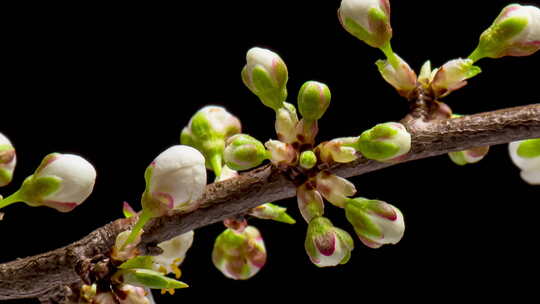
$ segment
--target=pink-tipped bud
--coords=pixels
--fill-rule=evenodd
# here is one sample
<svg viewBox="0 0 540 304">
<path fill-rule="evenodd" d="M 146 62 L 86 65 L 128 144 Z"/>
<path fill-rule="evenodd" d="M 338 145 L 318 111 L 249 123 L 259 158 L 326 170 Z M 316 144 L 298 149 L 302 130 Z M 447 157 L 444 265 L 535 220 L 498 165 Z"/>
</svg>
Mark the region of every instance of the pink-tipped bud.
<svg viewBox="0 0 540 304">
<path fill-rule="evenodd" d="M 347 263 L 350 258 L 354 245 L 353 240 L 347 232 L 334 226 L 327 218 L 321 217 L 316 217 L 310 221 L 305 242 L 305 249 L 312 263 L 319 267 L 331 267 Z"/>
<path fill-rule="evenodd" d="M 362 198 L 355 198 L 348 201 L 345 207 L 346 216 L 348 220 L 353 226 L 360 240 L 367 246 L 373 248 L 378 248 L 385 244 L 395 244 L 399 242 L 403 236 L 405 227 L 403 216 L 400 210 L 393 206 L 382 201 L 374 200 L 369 200 Z"/>
<path fill-rule="evenodd" d="M 263 239 L 259 231 L 254 226 L 248 226 L 241 232 L 230 229 L 226 229 L 223 233 L 219 235 L 215 242 L 212 254 L 212 260 L 214 264 L 226 277 L 237 280 L 245 280 L 250 278 L 259 272 L 261 268 L 265 265 L 267 256 Z"/>
<path fill-rule="evenodd" d="M 338 13 L 338 16 L 342 25 L 348 32 L 372 47 L 380 48 L 389 42 L 392 36 L 392 29 L 390 23 L 390 5 L 389 0 L 342 0 Z"/>
</svg>

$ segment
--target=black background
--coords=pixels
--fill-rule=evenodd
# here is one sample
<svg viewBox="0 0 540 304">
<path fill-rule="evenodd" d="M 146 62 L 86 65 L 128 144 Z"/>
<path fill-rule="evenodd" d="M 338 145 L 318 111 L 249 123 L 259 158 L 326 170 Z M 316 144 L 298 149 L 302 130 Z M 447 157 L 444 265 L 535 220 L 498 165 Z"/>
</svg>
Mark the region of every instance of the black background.
<svg viewBox="0 0 540 304">
<path fill-rule="evenodd" d="M 241 119 L 244 131 L 264 141 L 273 137 L 273 113 L 243 86 L 240 76 L 247 50 L 254 46 L 270 47 L 281 55 L 289 68 L 289 101 L 294 103 L 298 89 L 305 80 L 327 82 L 333 93 L 332 105 L 320 123 L 320 140 L 356 135 L 377 123 L 401 119 L 408 109 L 405 101 L 380 77 L 373 63 L 383 55 L 343 31 L 335 14 L 340 1 L 183 1 L 173 6 L 157 4 L 29 6 L 5 11 L 7 20 L 2 36 L 3 41 L 0 131 L 10 138 L 17 150 L 18 161 L 14 183 L 0 190 L 5 195 L 15 191 L 25 177 L 31 174 L 43 156 L 51 152 L 78 153 L 92 162 L 99 173 L 92 197 L 68 215 L 45 208 L 31 208 L 22 204 L 7 207 L 4 221 L 0 222 L 0 262 L 45 252 L 68 244 L 120 216 L 124 199 L 136 206 L 144 187 L 143 172 L 151 160 L 166 148 L 179 142 L 180 131 L 197 109 L 208 104 L 222 105 Z M 361 196 L 382 199 L 399 207 L 405 215 L 407 233 L 399 244 L 372 250 L 357 242 L 349 264 L 321 270 L 310 263 L 303 248 L 306 226 L 297 210 L 295 198 L 281 202 L 298 221 L 295 226 L 252 219 L 264 236 L 268 252 L 268 263 L 255 278 L 244 282 L 228 280 L 213 267 L 210 257 L 214 239 L 224 229 L 220 223 L 197 230 L 195 242 L 182 268 L 184 281 L 192 286 L 172 296 L 155 298 L 160 303 L 215 299 L 220 296 L 222 302 L 266 300 L 281 301 L 297 298 L 319 303 L 325 299 L 404 298 L 425 299 L 485 297 L 489 295 L 535 295 L 535 278 L 538 271 L 537 226 L 540 188 L 526 185 L 519 177 L 519 170 L 511 164 L 506 145 L 495 146 L 481 163 L 459 168 L 445 156 L 403 164 L 352 179 Z M 479 34 L 489 25 L 508 1 L 396 1 L 392 1 L 393 48 L 417 71 L 427 58 L 436 67 L 453 58 L 465 57 L 475 48 Z M 444 99 L 457 113 L 467 114 L 539 102 L 538 54 L 531 57 L 479 61 L 484 72 L 470 81 L 469 85 Z M 353 233 L 342 211 L 328 205 L 326 214 L 335 224 Z M 25 299 L 14 303 L 30 303 Z"/>
</svg>

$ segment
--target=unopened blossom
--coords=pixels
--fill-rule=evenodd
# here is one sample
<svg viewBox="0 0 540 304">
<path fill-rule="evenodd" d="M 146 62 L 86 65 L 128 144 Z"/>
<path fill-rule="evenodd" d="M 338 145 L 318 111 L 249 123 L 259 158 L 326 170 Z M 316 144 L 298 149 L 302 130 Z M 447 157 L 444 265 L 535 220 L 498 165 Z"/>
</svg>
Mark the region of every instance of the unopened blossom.
<svg viewBox="0 0 540 304">
<path fill-rule="evenodd" d="M 277 111 L 283 104 L 287 97 L 287 91 L 286 86 L 288 78 L 288 73 L 286 65 L 279 55 L 267 49 L 255 47 L 247 51 L 246 60 L 247 62 L 242 71 L 242 79 L 244 83 L 253 93 L 259 97 L 263 104 Z"/>
<path fill-rule="evenodd" d="M 509 144 L 509 150 L 511 158 L 515 165 L 521 169 L 521 176 L 524 181 L 532 185 L 540 185 L 540 139 L 531 139 L 527 140 L 517 141 Z"/>
<path fill-rule="evenodd" d="M 301 167 L 308 170 L 313 168 L 317 163 L 317 158 L 314 152 L 310 150 L 306 150 L 301 153 L 299 159 L 299 163 Z"/>
<path fill-rule="evenodd" d="M 367 246 L 373 248 L 378 248 L 385 244 L 395 244 L 399 242 L 403 236 L 405 227 L 403 216 L 400 210 L 393 206 L 382 201 L 374 200 L 369 200 L 362 198 L 348 199 L 348 201 L 345 207 L 346 216 L 348 220 L 353 226 L 359 239 Z"/>
<path fill-rule="evenodd" d="M 450 152 L 448 154 L 451 160 L 455 163 L 462 166 L 467 164 L 471 164 L 476 163 L 483 159 L 487 154 L 489 150 L 489 146 L 485 146 L 479 147 L 469 149 L 462 151 Z"/>
<path fill-rule="evenodd" d="M 218 177 L 221 174 L 222 162 L 222 156 L 225 146 L 226 140 L 233 135 L 241 132 L 241 124 L 239 119 L 230 113 L 225 108 L 218 106 L 206 106 L 199 110 L 190 120 L 187 126 L 182 130 L 181 137 L 181 143 L 195 148 L 201 152 L 205 158 L 206 162 L 206 167 L 214 171 Z"/>
<path fill-rule="evenodd" d="M 183 145 L 177 145 L 169 148 L 157 156 L 147 169 L 145 175 L 147 182 L 147 189 L 143 197 L 143 209 L 148 207 L 153 210 L 155 215 L 172 210 L 191 210 L 196 208 L 195 202 L 202 196 L 206 186 L 206 177 L 205 160 L 203 156 L 199 151 L 192 147 Z"/>
<path fill-rule="evenodd" d="M 339 18 L 342 25 L 348 32 L 372 47 L 380 48 L 389 43 L 392 36 L 392 30 L 390 22 L 390 5 L 389 0 L 342 0 L 338 13 Z"/>
<path fill-rule="evenodd" d="M 11 182 L 16 163 L 16 155 L 15 150 L 10 141 L 6 136 L 0 133 L 0 187 L 5 186 Z"/>
<path fill-rule="evenodd" d="M 330 104 L 331 97 L 331 93 L 327 85 L 323 83 L 315 81 L 308 81 L 302 85 L 298 94 L 298 103 L 299 111 L 303 118 L 309 120 L 319 120 L 324 114 L 328 108 Z"/>
<path fill-rule="evenodd" d="M 540 49 L 540 8 L 533 6 L 527 6 L 516 4 L 510 4 L 504 8 L 491 26 L 481 34 L 479 43 L 476 50 L 468 57 L 475 61 L 485 57 L 494 58 L 499 58 L 505 56 L 526 56 L 531 55 Z"/>
<path fill-rule="evenodd" d="M 365 158 L 381 161 L 390 161 L 399 157 L 409 152 L 411 145 L 411 135 L 402 124 L 394 122 L 390 122 L 388 123 L 379 124 L 372 128 L 362 133 L 358 141 L 358 146 L 357 148 Z"/>
<path fill-rule="evenodd" d="M 250 278 L 259 272 L 261 268 L 265 265 L 267 256 L 263 239 L 259 231 L 254 226 L 247 226 L 242 232 L 231 229 L 227 229 L 221 234 L 217 238 L 215 242 L 212 254 L 212 259 L 213 263 L 226 277 L 237 280 L 245 280 Z"/>
<path fill-rule="evenodd" d="M 441 68 L 437 69 L 431 81 L 431 87 L 436 98 L 443 97 L 456 90 L 461 88 L 467 84 L 466 80 L 475 76 L 481 72 L 480 68 L 473 65 L 473 61 L 470 59 L 455 59 L 447 62 Z"/>
<path fill-rule="evenodd" d="M 24 202 L 31 206 L 47 206 L 62 212 L 69 212 L 86 200 L 93 190 L 96 178 L 96 172 L 94 167 L 86 160 L 78 155 L 68 154 L 53 153 L 48 155 L 44 158 L 34 174 L 26 178 L 21 188 L 13 194 L 0 202 L 0 208 L 15 202 Z"/>
<path fill-rule="evenodd" d="M 253 137 L 246 134 L 236 134 L 227 139 L 226 146 L 224 153 L 224 160 L 226 165 L 233 170 L 247 170 L 259 166 L 262 162 L 268 158 L 268 154 L 263 144 Z"/>
<path fill-rule="evenodd" d="M 329 267 L 347 263 L 350 258 L 354 245 L 352 237 L 345 231 L 334 226 L 327 218 L 321 217 L 314 217 L 309 223 L 308 230 L 305 242 L 305 249 L 312 263 L 319 267 Z"/>
</svg>

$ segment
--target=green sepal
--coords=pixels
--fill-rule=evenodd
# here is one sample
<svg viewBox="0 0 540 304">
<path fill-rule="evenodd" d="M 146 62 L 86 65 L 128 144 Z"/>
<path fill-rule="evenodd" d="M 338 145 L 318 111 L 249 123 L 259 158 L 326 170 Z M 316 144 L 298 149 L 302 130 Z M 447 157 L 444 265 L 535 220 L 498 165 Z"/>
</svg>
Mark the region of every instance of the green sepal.
<svg viewBox="0 0 540 304">
<path fill-rule="evenodd" d="M 540 138 L 536 138 L 538 139 L 532 139 L 526 140 L 520 143 L 518 148 L 517 150 L 517 154 L 521 157 L 526 158 L 530 158 L 539 157 L 540 155 Z"/>
<path fill-rule="evenodd" d="M 124 202 L 122 211 L 125 218 L 129 218 L 135 215 L 136 215 L 136 213 L 134 209 L 128 204 L 130 203 Z"/>
<path fill-rule="evenodd" d="M 118 266 L 119 269 L 131 269 L 135 268 L 142 269 L 152 269 L 153 267 L 153 257 L 151 256 L 137 256 L 137 257 L 130 259 Z"/>
<path fill-rule="evenodd" d="M 512 17 L 502 22 L 494 24 L 492 26 L 482 33 L 477 49 L 468 57 L 474 61 L 477 61 L 482 58 L 486 57 L 495 58 L 501 57 L 504 50 L 506 41 L 517 35 L 524 30 L 524 28 L 528 25 L 528 21 L 526 18 Z"/>
<path fill-rule="evenodd" d="M 277 85 L 271 78 L 267 71 L 261 66 L 256 66 L 252 71 L 252 76 L 253 86 L 255 90 L 255 94 L 260 98 L 264 105 L 273 109 L 276 111 L 283 106 L 283 102 L 286 98 L 286 90 L 281 90 Z"/>
<path fill-rule="evenodd" d="M 7 184 L 12 181 L 13 175 L 12 171 L 5 168 L 0 168 L 0 186 L 3 183 Z"/>
<path fill-rule="evenodd" d="M 119 271 L 113 276 L 113 280 L 117 279 L 116 280 L 125 284 L 156 289 L 174 289 L 190 287 L 186 283 L 170 278 L 166 276 L 159 272 L 147 269 L 140 269 L 134 268 L 132 269 L 123 269 Z"/>
<path fill-rule="evenodd" d="M 37 206 L 42 202 L 43 198 L 51 194 L 56 192 L 60 188 L 62 181 L 60 177 L 52 176 L 34 177 L 34 174 L 25 179 L 19 191 L 18 190 L 20 199 L 26 203 L 31 206 Z"/>
<path fill-rule="evenodd" d="M 349 18 L 345 18 L 344 23 L 346 29 L 354 36 L 363 41 L 367 44 L 373 47 L 379 47 L 368 42 L 371 38 L 371 34 L 361 26 L 354 21 L 353 19 Z"/>
<path fill-rule="evenodd" d="M 348 201 L 345 207 L 345 211 L 347 220 L 352 224 L 357 234 L 368 237 L 377 237 L 377 238 L 382 236 L 382 232 L 376 224 L 372 221 L 368 215 L 369 211 L 366 207 L 369 202 L 369 200 L 361 198 L 355 198 Z"/>
<path fill-rule="evenodd" d="M 449 152 L 448 155 L 453 162 L 458 165 L 463 166 L 469 163 L 467 161 L 465 158 L 463 151 L 456 151 L 454 152 Z"/>
</svg>

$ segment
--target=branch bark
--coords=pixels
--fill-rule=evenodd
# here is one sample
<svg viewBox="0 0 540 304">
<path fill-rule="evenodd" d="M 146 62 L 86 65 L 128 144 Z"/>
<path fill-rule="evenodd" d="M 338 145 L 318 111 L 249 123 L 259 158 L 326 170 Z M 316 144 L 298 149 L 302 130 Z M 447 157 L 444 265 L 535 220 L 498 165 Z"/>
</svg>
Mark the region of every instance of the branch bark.
<svg viewBox="0 0 540 304">
<path fill-rule="evenodd" d="M 349 164 L 336 164 L 329 169 L 336 174 L 345 177 L 357 176 L 403 162 L 411 161 L 475 147 L 507 143 L 513 141 L 540 137 L 540 104 L 518 107 L 467 116 L 460 118 L 427 122 L 413 118 L 406 118 L 403 122 L 413 137 L 411 151 L 396 163 L 382 163 L 361 158 Z M 64 296 L 70 290 L 65 287 L 89 279 L 93 266 L 108 255 L 118 233 L 131 228 L 136 218 L 116 220 L 94 231 L 84 238 L 68 246 L 46 253 L 13 261 L 0 265 L 0 300 L 37 297 L 45 299 Z M 268 165 L 245 173 L 236 178 L 208 185 L 205 193 L 198 203 L 200 207 L 189 213 L 180 213 L 155 219 L 147 224 L 139 248 L 142 253 L 149 254 L 156 253 L 156 244 L 188 231 L 220 221 L 246 211 L 259 205 L 263 202 L 271 202 L 295 196 L 295 186 L 284 174 L 274 167 Z"/>
</svg>

